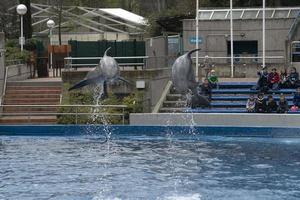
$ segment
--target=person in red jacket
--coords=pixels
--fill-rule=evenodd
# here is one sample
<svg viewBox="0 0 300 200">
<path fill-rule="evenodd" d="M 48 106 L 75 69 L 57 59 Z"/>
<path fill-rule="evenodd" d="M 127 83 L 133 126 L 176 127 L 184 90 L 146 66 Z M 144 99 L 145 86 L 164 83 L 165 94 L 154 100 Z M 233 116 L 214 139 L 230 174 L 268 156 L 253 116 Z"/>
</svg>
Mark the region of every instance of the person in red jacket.
<svg viewBox="0 0 300 200">
<path fill-rule="evenodd" d="M 280 76 L 276 69 L 277 68 L 273 68 L 271 74 L 270 72 L 268 76 L 269 88 L 273 90 L 277 90 L 279 85 L 280 80 Z"/>
</svg>

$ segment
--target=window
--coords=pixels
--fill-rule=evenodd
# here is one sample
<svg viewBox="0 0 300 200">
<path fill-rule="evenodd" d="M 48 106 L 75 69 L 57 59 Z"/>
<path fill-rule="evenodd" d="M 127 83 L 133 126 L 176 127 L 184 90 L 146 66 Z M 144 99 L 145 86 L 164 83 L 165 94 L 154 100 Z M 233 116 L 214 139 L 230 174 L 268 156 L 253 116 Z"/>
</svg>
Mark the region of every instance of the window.
<svg viewBox="0 0 300 200">
<path fill-rule="evenodd" d="M 232 52 L 236 55 L 245 54 L 251 54 L 255 55 L 258 54 L 258 41 L 235 41 L 233 42 L 233 46 L 234 52 Z M 227 50 L 229 56 L 231 53 L 231 42 L 229 41 L 227 41 Z"/>
</svg>

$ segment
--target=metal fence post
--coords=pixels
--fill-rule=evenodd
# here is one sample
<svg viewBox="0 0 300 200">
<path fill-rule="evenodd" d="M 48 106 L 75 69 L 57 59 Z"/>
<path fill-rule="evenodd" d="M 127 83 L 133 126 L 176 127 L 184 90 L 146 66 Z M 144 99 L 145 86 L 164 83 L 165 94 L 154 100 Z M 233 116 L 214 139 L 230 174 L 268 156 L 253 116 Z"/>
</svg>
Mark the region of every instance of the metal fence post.
<svg viewBox="0 0 300 200">
<path fill-rule="evenodd" d="M 78 107 L 76 105 L 76 114 L 75 123 L 78 124 Z"/>
</svg>

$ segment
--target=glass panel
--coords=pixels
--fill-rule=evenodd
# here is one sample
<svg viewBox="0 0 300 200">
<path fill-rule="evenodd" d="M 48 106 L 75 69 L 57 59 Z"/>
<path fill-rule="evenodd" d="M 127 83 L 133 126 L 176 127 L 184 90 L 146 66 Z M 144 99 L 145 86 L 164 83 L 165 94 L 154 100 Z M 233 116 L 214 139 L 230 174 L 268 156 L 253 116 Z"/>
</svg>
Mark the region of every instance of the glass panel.
<svg viewBox="0 0 300 200">
<path fill-rule="evenodd" d="M 266 18 L 271 18 L 273 14 L 274 10 L 266 10 L 265 14 Z M 262 14 L 263 16 L 262 12 L 263 13 L 261 9 L 258 16 L 258 18 L 262 18 Z"/>
<path fill-rule="evenodd" d="M 292 10 L 289 17 L 292 18 L 296 18 L 298 15 L 300 11 L 300 10 Z"/>
<path fill-rule="evenodd" d="M 199 20 L 203 20 L 210 19 L 210 18 L 212 11 L 204 11 L 200 12 L 199 16 Z"/>
<path fill-rule="evenodd" d="M 286 18 L 288 14 L 289 10 L 277 10 L 276 12 L 275 10 L 274 18 Z"/>
<path fill-rule="evenodd" d="M 254 11 L 245 11 L 243 17 L 243 19 L 252 19 L 256 18 L 256 16 L 258 12 L 258 10 Z"/>
<path fill-rule="evenodd" d="M 223 19 L 221 20 L 225 19 L 227 12 L 228 11 L 215 11 L 213 15 L 212 19 Z"/>
<path fill-rule="evenodd" d="M 242 15 L 242 11 L 233 11 L 233 19 L 240 19 L 241 15 Z M 227 18 L 228 19 L 230 19 L 231 15 L 231 14 L 230 10 Z"/>
</svg>

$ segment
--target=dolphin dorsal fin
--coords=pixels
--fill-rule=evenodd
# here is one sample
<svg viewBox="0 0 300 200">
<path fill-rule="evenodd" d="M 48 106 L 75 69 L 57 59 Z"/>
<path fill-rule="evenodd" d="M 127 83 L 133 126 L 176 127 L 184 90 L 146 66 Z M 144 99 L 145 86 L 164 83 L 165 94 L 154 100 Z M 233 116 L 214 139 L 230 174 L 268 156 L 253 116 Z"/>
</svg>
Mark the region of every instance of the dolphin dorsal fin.
<svg viewBox="0 0 300 200">
<path fill-rule="evenodd" d="M 108 48 L 107 48 L 104 54 L 104 56 L 107 56 L 107 52 L 112 48 L 110 47 Z"/>
<path fill-rule="evenodd" d="M 187 55 L 188 56 L 190 57 L 192 53 L 196 52 L 197 51 L 201 50 L 200 47 L 199 49 L 195 49 L 188 52 Z"/>
</svg>

